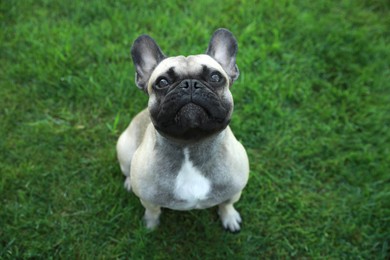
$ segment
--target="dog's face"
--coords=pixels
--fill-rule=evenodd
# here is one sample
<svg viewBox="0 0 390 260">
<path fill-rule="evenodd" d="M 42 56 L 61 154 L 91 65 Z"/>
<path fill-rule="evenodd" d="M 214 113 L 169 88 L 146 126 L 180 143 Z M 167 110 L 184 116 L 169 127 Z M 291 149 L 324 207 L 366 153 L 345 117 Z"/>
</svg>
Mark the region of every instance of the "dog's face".
<svg viewBox="0 0 390 260">
<path fill-rule="evenodd" d="M 235 61 L 237 50 L 237 43 L 233 35 L 225 29 L 219 29 L 214 34 L 210 42 L 206 54 L 190 56 L 178 56 L 166 58 L 154 40 L 148 36 L 141 36 L 135 41 L 131 51 L 136 70 L 136 80 L 137 86 L 145 91 L 149 96 L 148 107 L 152 121 L 156 129 L 164 136 L 186 140 L 195 140 L 215 134 L 226 128 L 229 123 L 233 109 L 233 100 L 230 91 L 230 87 L 239 74 Z"/>
</svg>

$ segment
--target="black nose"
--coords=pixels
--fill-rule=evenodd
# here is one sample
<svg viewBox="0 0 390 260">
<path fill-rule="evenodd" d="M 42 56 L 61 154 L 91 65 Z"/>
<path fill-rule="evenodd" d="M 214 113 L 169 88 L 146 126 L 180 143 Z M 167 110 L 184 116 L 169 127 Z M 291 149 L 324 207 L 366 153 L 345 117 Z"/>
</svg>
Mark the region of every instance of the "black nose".
<svg viewBox="0 0 390 260">
<path fill-rule="evenodd" d="M 202 87 L 202 83 L 200 81 L 192 79 L 185 79 L 187 80 L 183 80 L 180 84 L 180 88 L 189 90 L 189 91 L 193 92 L 193 91 Z"/>
</svg>

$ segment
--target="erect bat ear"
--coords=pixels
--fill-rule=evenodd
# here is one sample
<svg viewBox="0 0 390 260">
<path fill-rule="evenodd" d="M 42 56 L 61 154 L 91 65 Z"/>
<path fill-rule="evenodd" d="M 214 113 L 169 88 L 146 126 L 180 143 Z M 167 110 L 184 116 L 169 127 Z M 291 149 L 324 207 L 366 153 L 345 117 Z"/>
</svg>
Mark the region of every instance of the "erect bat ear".
<svg viewBox="0 0 390 260">
<path fill-rule="evenodd" d="M 223 68 L 232 80 L 233 81 L 237 79 L 239 75 L 239 70 L 236 64 L 236 56 L 238 49 L 237 41 L 234 36 L 229 30 L 221 28 L 215 31 L 211 39 L 206 53 L 220 63 Z"/>
<path fill-rule="evenodd" d="M 133 61 L 136 71 L 136 76 L 135 80 L 137 87 L 147 92 L 147 87 L 149 79 L 153 71 L 156 67 L 165 57 L 165 56 L 157 44 L 150 36 L 146 35 L 141 35 L 135 40 L 131 49 L 131 53 Z"/>
</svg>

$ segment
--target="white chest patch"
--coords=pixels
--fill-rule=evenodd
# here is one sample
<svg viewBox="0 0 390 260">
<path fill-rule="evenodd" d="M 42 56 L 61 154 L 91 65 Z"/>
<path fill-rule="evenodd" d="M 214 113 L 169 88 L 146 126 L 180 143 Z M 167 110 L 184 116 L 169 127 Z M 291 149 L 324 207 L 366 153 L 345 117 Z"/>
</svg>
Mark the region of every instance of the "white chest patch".
<svg viewBox="0 0 390 260">
<path fill-rule="evenodd" d="M 193 163 L 189 159 L 189 153 L 188 149 L 184 149 L 184 156 L 185 156 L 183 164 L 179 172 L 175 182 L 175 186 L 174 193 L 176 198 L 182 200 L 186 201 L 186 208 L 195 208 L 199 207 L 199 202 L 206 199 L 209 192 L 211 188 L 210 182 L 207 178 L 202 175 L 198 169 L 194 167 Z"/>
</svg>

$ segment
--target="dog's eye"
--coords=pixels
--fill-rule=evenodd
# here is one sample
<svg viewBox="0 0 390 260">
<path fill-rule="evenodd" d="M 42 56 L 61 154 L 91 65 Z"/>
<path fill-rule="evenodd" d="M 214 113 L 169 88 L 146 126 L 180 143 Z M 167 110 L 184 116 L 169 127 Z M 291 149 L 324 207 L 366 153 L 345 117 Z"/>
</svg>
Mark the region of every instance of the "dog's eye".
<svg viewBox="0 0 390 260">
<path fill-rule="evenodd" d="M 164 88 L 168 86 L 169 84 L 168 80 L 164 78 L 162 78 L 157 81 L 157 86 L 160 88 Z"/>
<path fill-rule="evenodd" d="M 210 76 L 210 81 L 213 82 L 220 82 L 222 78 L 221 74 L 218 72 L 213 72 Z"/>
</svg>

